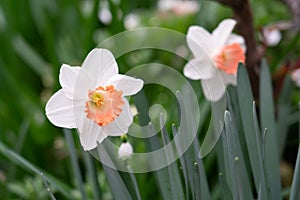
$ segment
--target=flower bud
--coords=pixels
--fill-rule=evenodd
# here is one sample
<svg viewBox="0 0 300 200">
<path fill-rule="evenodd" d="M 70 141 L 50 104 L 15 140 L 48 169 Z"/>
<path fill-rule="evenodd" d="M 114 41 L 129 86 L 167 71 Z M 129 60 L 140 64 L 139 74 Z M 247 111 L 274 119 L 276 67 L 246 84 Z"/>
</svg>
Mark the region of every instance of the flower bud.
<svg viewBox="0 0 300 200">
<path fill-rule="evenodd" d="M 126 160 L 130 158 L 133 153 L 133 149 L 130 143 L 128 142 L 124 142 L 126 143 L 122 143 L 119 148 L 118 153 L 119 158 L 124 159 L 122 160 Z"/>
</svg>

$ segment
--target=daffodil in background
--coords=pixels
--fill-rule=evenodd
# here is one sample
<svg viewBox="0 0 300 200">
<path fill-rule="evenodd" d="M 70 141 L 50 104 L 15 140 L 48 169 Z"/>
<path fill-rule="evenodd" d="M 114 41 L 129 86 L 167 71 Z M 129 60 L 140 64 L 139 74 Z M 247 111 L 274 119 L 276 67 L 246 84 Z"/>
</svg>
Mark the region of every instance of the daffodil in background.
<svg viewBox="0 0 300 200">
<path fill-rule="evenodd" d="M 78 128 L 81 144 L 85 150 L 90 150 L 97 147 L 97 143 L 101 143 L 107 136 L 120 136 L 127 132 L 129 127 L 133 121 L 133 115 L 131 112 L 128 100 L 124 96 L 134 95 L 142 89 L 144 81 L 124 75 L 118 74 L 118 66 L 112 53 L 105 49 L 93 49 L 87 56 L 81 67 L 72 67 L 65 64 L 60 68 L 59 81 L 62 88 L 50 98 L 46 106 L 46 114 L 49 120 L 55 125 L 59 127 L 70 128 Z"/>
<path fill-rule="evenodd" d="M 224 19 L 212 33 L 210 33 L 200 26 L 191 26 L 188 31 L 187 36 L 187 44 L 193 54 L 194 58 L 187 63 L 184 68 L 184 75 L 193 80 L 201 80 L 201 83 L 204 94 L 207 99 L 213 101 L 219 101 L 225 92 L 226 85 L 231 84 L 236 85 L 236 77 L 238 65 L 239 62 L 245 63 L 245 53 L 246 49 L 243 37 L 232 33 L 233 29 L 236 24 L 236 21 L 232 19 Z"/>
</svg>

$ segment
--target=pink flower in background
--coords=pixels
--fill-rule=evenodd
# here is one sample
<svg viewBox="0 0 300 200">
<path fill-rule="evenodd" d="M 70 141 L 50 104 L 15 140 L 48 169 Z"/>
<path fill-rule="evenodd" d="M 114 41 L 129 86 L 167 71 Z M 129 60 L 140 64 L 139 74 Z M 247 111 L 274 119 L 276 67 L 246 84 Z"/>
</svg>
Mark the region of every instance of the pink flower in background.
<svg viewBox="0 0 300 200">
<path fill-rule="evenodd" d="M 195 57 L 186 64 L 183 71 L 185 76 L 193 80 L 201 80 L 201 83 L 204 94 L 207 99 L 213 101 L 218 101 L 224 95 L 227 84 L 231 84 L 236 85 L 236 77 L 238 65 L 239 62 L 245 63 L 245 53 L 246 49 L 243 37 L 232 33 L 234 27 L 236 23 L 236 21 L 232 19 L 227 19 L 222 21 L 216 29 L 211 33 L 210 33 L 200 26 L 191 26 L 188 31 L 187 36 L 187 43 L 194 56 Z"/>
<path fill-rule="evenodd" d="M 293 81 L 294 81 L 298 88 L 299 87 L 300 89 L 300 69 L 296 69 L 292 72 L 291 77 Z"/>
<path fill-rule="evenodd" d="M 120 136 L 127 132 L 129 127 L 133 121 L 133 118 L 128 101 L 124 96 L 133 95 L 140 91 L 143 85 L 143 81 L 124 75 L 118 74 L 118 67 L 114 57 L 111 52 L 105 49 L 93 49 L 87 56 L 81 67 L 72 67 L 68 65 L 62 65 L 59 76 L 59 81 L 62 88 L 50 98 L 46 106 L 46 114 L 49 120 L 55 125 L 59 127 L 70 128 L 78 128 L 81 144 L 85 150 L 90 150 L 96 147 L 97 143 L 101 143 L 107 136 Z"/>
</svg>

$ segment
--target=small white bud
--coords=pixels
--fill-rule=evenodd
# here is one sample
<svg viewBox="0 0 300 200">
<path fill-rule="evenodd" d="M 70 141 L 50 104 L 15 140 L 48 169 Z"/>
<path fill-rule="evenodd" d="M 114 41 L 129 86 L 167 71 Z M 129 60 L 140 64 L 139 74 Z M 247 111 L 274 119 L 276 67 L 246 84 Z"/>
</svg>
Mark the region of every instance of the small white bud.
<svg viewBox="0 0 300 200">
<path fill-rule="evenodd" d="M 130 143 L 126 142 L 124 143 L 122 143 L 119 148 L 118 153 L 119 158 L 124 159 L 122 160 L 126 160 L 130 158 L 133 153 L 133 149 Z"/>
</svg>

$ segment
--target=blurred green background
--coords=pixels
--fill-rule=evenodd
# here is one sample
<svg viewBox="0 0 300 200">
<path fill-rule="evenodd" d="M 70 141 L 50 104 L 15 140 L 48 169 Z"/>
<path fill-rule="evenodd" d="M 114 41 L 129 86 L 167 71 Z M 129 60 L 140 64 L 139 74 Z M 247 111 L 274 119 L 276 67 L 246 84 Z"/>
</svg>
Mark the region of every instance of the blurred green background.
<svg viewBox="0 0 300 200">
<path fill-rule="evenodd" d="M 231 17 L 232 13 L 230 9 L 210 1 L 194 1 L 193 6 L 182 10 L 178 7 L 171 6 L 164 1 L 151 0 L 147 1 L 131 0 L 39 0 L 0 0 L 0 127 L 1 152 L 0 157 L 0 199 L 49 199 L 48 195 L 41 177 L 30 172 L 8 159 L 4 150 L 6 146 L 25 158 L 33 164 L 56 177 L 71 188 L 71 196 L 80 200 L 79 190 L 76 186 L 71 168 L 70 154 L 66 144 L 62 129 L 54 127 L 46 118 L 44 108 L 47 101 L 53 93 L 60 88 L 58 77 L 60 66 L 64 63 L 72 65 L 80 65 L 89 51 L 98 45 L 97 44 L 113 35 L 128 29 L 152 26 L 164 27 L 186 33 L 189 26 L 193 24 L 202 25 L 211 31 L 222 19 Z M 266 56 L 274 73 L 288 62 L 292 63 L 299 59 L 300 49 L 299 35 L 288 32 L 282 32 L 283 37 L 278 46 L 267 49 Z M 259 28 L 283 20 L 290 20 L 291 16 L 286 6 L 279 0 L 272 1 L 272 7 L 269 0 L 251 0 L 258 40 L 260 39 Z M 294 166 L 297 146 L 297 103 L 300 99 L 299 90 L 290 84 L 292 94 L 290 101 L 292 115 L 288 121 L 287 152 L 283 158 L 287 167 Z M 121 73 L 125 73 L 135 63 L 144 63 L 154 60 L 173 67 L 181 73 L 186 61 L 174 62 L 174 57 L 166 53 L 151 51 L 131 60 L 130 55 L 117 59 Z M 160 99 L 161 95 L 165 95 L 167 91 L 157 86 L 153 89 L 144 88 L 150 104 L 161 103 L 169 113 L 176 104 L 173 98 Z M 150 199 L 156 197 L 158 189 L 151 174 L 143 174 L 137 176 L 143 199 Z M 96 164 L 99 182 L 105 198 L 111 200 L 112 196 L 100 164 Z M 73 134 L 79 157 L 79 164 L 84 165 L 84 155 L 78 142 L 78 138 Z M 168 123 L 176 122 L 177 116 L 169 115 Z M 211 168 L 207 168 L 208 174 L 213 174 L 214 165 L 206 164 Z M 55 196 L 59 199 L 65 199 L 62 195 L 54 189 Z M 195 89 L 200 94 L 198 83 L 191 82 Z M 91 191 L 91 187 L 86 180 L 86 191 Z M 210 184 L 214 185 L 215 180 L 209 180 Z M 204 101 L 202 96 L 198 98 L 200 102 Z M 86 174 L 83 170 L 84 182 Z M 187 52 L 186 57 L 191 55 Z"/>
</svg>

